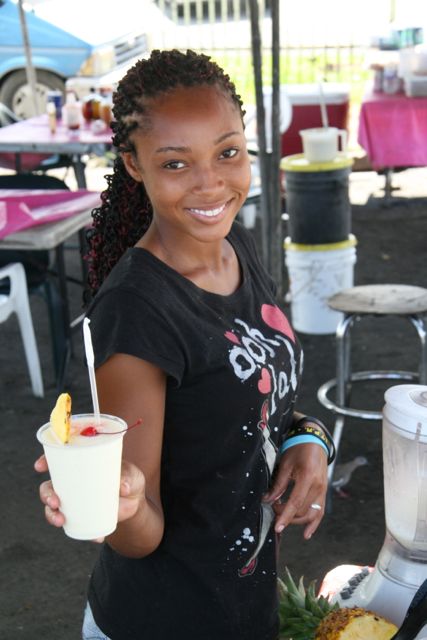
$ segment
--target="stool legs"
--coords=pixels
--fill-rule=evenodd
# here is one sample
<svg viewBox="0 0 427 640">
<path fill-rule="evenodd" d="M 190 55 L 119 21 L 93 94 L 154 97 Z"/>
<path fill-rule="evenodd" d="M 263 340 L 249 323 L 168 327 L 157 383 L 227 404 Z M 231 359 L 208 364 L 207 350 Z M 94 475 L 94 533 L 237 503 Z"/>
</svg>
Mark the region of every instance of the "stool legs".
<svg viewBox="0 0 427 640">
<path fill-rule="evenodd" d="M 336 329 L 336 401 L 337 407 L 344 407 L 348 404 L 351 387 L 351 382 L 350 378 L 351 374 L 350 360 L 351 356 L 351 346 L 349 330 L 355 320 L 355 316 L 350 314 L 344 314 Z M 333 438 L 336 450 L 338 452 L 344 424 L 344 415 L 336 414 L 333 432 Z M 328 466 L 328 482 L 332 480 L 336 460 Z"/>
<path fill-rule="evenodd" d="M 400 371 L 363 371 L 352 374 L 351 365 L 351 329 L 355 321 L 360 319 L 360 314 L 344 313 L 343 317 L 336 328 L 336 378 L 325 383 L 318 389 L 318 401 L 328 409 L 335 413 L 335 422 L 332 436 L 338 454 L 341 439 L 346 417 L 354 417 L 373 420 L 382 418 L 382 412 L 350 408 L 350 401 L 352 382 L 386 379 L 405 381 L 427 385 L 427 330 L 425 317 L 420 314 L 414 314 L 410 316 L 404 316 L 414 327 L 418 335 L 420 346 L 420 354 L 418 374 L 414 372 Z M 330 483 L 333 476 L 335 462 L 328 467 L 328 479 Z M 328 399 L 328 392 L 335 386 L 335 403 Z"/>
<path fill-rule="evenodd" d="M 427 340 L 426 338 L 427 334 L 426 329 L 425 322 L 423 317 L 419 315 L 413 315 L 408 318 L 416 330 L 418 334 L 420 342 L 421 348 L 419 370 L 419 384 L 423 385 L 427 384 Z"/>
<path fill-rule="evenodd" d="M 351 351 L 350 335 L 349 331 L 355 319 L 355 315 L 345 314 L 342 320 L 340 321 L 336 330 L 336 369 L 337 377 L 336 402 L 339 407 L 346 407 L 348 398 L 351 388 L 351 369 L 350 365 Z"/>
</svg>

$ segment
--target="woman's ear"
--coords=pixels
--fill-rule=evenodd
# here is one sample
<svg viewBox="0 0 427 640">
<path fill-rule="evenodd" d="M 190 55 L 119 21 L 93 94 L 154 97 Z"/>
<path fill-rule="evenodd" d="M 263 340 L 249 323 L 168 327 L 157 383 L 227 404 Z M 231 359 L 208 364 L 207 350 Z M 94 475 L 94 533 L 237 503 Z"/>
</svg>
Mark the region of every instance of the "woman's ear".
<svg viewBox="0 0 427 640">
<path fill-rule="evenodd" d="M 121 156 L 126 169 L 129 174 L 135 181 L 139 182 L 143 182 L 142 173 L 137 162 L 136 158 L 134 153 L 130 151 L 121 152 Z"/>
</svg>

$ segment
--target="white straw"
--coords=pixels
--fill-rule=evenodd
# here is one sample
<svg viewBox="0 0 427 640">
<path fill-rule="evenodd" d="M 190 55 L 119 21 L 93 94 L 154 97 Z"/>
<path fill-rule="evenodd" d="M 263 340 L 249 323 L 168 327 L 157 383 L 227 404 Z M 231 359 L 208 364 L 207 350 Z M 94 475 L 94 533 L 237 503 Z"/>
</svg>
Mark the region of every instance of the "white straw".
<svg viewBox="0 0 427 640">
<path fill-rule="evenodd" d="M 320 80 L 318 84 L 319 88 L 320 105 L 321 113 L 321 117 L 322 125 L 325 129 L 329 126 L 328 119 L 327 111 L 323 89 L 323 86 L 321 81 Z"/>
<path fill-rule="evenodd" d="M 89 325 L 90 321 L 88 318 L 84 318 L 83 325 L 83 333 L 86 357 L 89 375 L 90 384 L 95 420 L 95 424 L 100 424 L 100 415 L 98 398 L 95 375 L 94 360 L 94 354 L 90 329 Z"/>
</svg>

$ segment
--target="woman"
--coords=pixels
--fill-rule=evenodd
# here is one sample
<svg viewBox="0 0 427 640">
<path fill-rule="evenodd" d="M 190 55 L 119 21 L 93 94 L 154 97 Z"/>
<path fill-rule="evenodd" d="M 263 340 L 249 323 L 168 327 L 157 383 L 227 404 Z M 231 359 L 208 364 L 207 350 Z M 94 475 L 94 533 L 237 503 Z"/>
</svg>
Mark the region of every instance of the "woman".
<svg viewBox="0 0 427 640">
<path fill-rule="evenodd" d="M 138 62 L 121 81 L 114 97 L 114 143 L 119 153 L 90 236 L 90 282 L 94 298 L 89 308 L 101 411 L 122 417 L 131 425 L 141 417 L 143 424 L 125 435 L 118 529 L 106 539 L 91 579 L 83 633 L 85 638 L 140 639 L 272 640 L 278 638 L 276 536 L 290 523 L 304 524 L 304 538 L 310 538 L 321 521 L 325 499 L 327 459 L 331 457 L 331 444 L 317 420 L 293 412 L 302 360 L 299 344 L 286 318 L 275 302 L 273 283 L 258 259 L 251 235 L 234 219 L 247 198 L 250 181 L 250 164 L 246 148 L 241 101 L 227 75 L 207 57 L 193 52 L 154 51 L 149 59 Z M 48 482 L 40 487 L 48 521 L 58 527 L 64 523 L 59 501 Z M 288 486 L 293 487 L 286 502 L 279 501 Z M 36 468 L 47 470 L 43 458 Z"/>
</svg>

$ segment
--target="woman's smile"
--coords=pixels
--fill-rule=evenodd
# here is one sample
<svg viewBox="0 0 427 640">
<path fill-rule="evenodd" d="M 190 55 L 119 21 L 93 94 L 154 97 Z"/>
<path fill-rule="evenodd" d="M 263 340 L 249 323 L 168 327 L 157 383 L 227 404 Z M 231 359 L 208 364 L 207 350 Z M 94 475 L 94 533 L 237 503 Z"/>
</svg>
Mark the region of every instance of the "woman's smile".
<svg viewBox="0 0 427 640">
<path fill-rule="evenodd" d="M 213 219 L 217 219 L 223 214 L 224 214 L 232 201 L 232 198 L 220 205 L 214 206 L 196 207 L 190 207 L 186 208 L 187 211 L 196 216 L 200 216 L 203 218 Z"/>
</svg>

